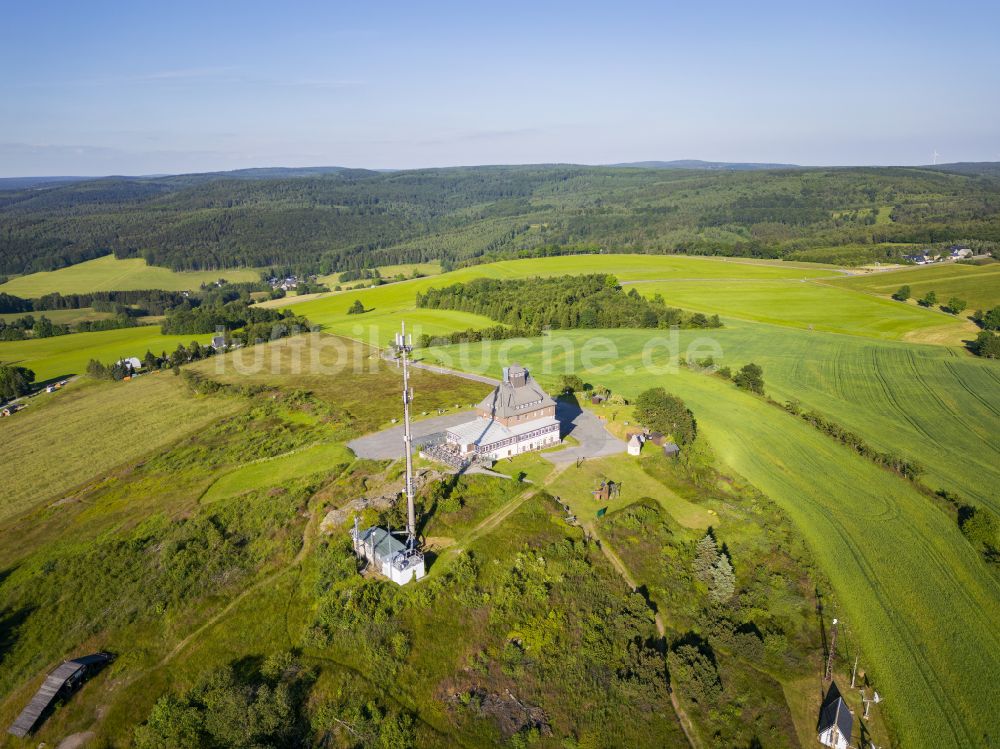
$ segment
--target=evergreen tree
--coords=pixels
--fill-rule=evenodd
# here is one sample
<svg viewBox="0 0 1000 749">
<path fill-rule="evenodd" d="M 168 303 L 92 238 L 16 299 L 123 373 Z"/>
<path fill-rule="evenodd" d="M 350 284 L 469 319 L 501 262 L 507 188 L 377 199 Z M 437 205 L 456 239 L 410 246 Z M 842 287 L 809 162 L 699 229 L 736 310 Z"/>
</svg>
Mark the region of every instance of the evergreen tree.
<svg viewBox="0 0 1000 749">
<path fill-rule="evenodd" d="M 35 373 L 31 370 L 23 367 L 11 365 L 0 365 L 0 401 L 12 399 L 30 392 L 31 386 L 35 379 Z"/>
<path fill-rule="evenodd" d="M 719 557 L 718 547 L 712 533 L 707 533 L 705 537 L 700 540 L 697 545 L 694 566 L 695 575 L 698 580 L 707 584 L 711 582 L 715 565 Z"/>
<path fill-rule="evenodd" d="M 712 578 L 710 584 L 710 596 L 716 603 L 724 603 L 730 600 L 735 592 L 735 575 L 727 554 L 719 554 L 717 559 L 711 571 Z"/>
</svg>

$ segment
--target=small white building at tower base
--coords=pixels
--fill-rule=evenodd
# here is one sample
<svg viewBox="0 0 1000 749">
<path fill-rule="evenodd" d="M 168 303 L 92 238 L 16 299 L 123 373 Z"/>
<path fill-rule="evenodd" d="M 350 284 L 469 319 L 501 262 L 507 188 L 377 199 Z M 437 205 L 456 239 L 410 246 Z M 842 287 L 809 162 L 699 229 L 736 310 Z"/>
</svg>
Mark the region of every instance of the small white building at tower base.
<svg viewBox="0 0 1000 749">
<path fill-rule="evenodd" d="M 360 531 L 356 526 L 350 531 L 355 553 L 368 561 L 378 573 L 398 584 L 403 585 L 413 580 L 421 579 L 425 573 L 424 557 L 422 553 L 414 549 L 408 549 L 405 543 L 391 534 L 386 529 L 375 526 Z"/>
</svg>

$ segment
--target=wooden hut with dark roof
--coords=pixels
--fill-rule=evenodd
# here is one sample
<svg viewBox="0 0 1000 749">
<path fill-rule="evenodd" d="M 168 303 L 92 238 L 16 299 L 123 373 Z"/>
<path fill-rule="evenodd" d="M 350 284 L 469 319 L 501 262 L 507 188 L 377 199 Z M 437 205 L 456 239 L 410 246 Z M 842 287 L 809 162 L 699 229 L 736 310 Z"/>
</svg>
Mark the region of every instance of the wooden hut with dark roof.
<svg viewBox="0 0 1000 749">
<path fill-rule="evenodd" d="M 82 684 L 85 679 L 113 659 L 110 654 L 101 652 L 64 662 L 49 674 L 32 699 L 9 728 L 8 733 L 18 737 L 23 737 L 33 730 L 47 709 L 61 696 L 66 696 Z"/>
</svg>

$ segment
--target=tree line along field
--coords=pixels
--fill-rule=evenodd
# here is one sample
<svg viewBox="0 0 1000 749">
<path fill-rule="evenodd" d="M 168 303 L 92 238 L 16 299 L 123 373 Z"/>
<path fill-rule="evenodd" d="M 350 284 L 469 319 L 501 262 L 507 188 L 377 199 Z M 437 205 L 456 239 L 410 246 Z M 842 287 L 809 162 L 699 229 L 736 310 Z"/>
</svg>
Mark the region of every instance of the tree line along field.
<svg viewBox="0 0 1000 749">
<path fill-rule="evenodd" d="M 357 336 L 359 327 L 378 329 L 378 335 L 387 340 L 397 323 L 394 316 L 401 311 L 413 309 L 415 297 L 428 289 L 483 277 L 500 279 L 587 273 L 612 273 L 624 284 L 633 284 L 643 294 L 662 293 L 667 304 L 692 310 L 797 327 L 892 339 L 932 334 L 954 346 L 974 332 L 972 324 L 935 311 L 895 304 L 875 297 L 821 285 L 817 282 L 839 277 L 838 268 L 808 264 L 780 264 L 729 259 L 623 255 L 583 255 L 508 261 L 471 267 L 428 278 L 315 298 L 295 304 L 295 311 L 337 333 Z M 416 309 L 416 317 L 432 312 L 438 313 L 433 320 L 415 320 L 415 324 L 429 323 L 428 334 L 444 333 L 448 317 L 462 312 Z M 362 315 L 347 315 L 347 309 L 358 299 L 372 312 Z M 457 319 L 453 330 L 489 326 L 483 321 L 471 325 Z M 267 306 L 285 306 L 289 300 L 276 300 Z"/>
<path fill-rule="evenodd" d="M 623 251 L 672 252 L 864 262 L 897 259 L 906 244 L 963 241 L 997 242 L 1000 182 L 988 167 L 962 174 L 942 168 L 815 168 L 732 171 L 533 165 L 377 172 L 345 169 L 288 171 L 281 174 L 204 174 L 146 178 L 109 178 L 48 187 L 0 192 L 0 274 L 61 268 L 112 251 L 120 258 L 141 258 L 173 270 L 292 266 L 319 273 L 434 260 L 457 262 L 508 257 L 545 248 L 612 248 Z M 868 248 L 863 254 L 809 256 L 809 249 L 839 247 Z"/>
<path fill-rule="evenodd" d="M 721 461 L 777 502 L 805 536 L 836 591 L 836 601 L 827 602 L 827 611 L 844 619 L 861 641 L 870 673 L 888 698 L 885 705 L 902 745 L 979 746 L 992 731 L 990 715 L 997 698 L 1000 659 L 982 654 L 999 652 L 1000 636 L 994 624 L 1000 613 L 1000 586 L 948 516 L 904 480 L 878 468 L 800 420 L 717 377 L 682 370 L 673 375 L 653 377 L 644 372 L 640 354 L 647 332 L 613 331 L 619 355 L 600 372 L 589 372 L 578 363 L 557 359 L 552 363 L 631 398 L 649 386 L 660 385 L 681 396 L 694 412 L 700 426 Z M 547 375 L 536 351 L 518 350 L 518 358 L 551 387 L 558 376 Z M 996 485 L 996 462 L 976 480 L 981 497 Z M 446 348 L 426 350 L 429 359 L 454 363 Z M 588 333 L 568 333 L 582 345 Z M 971 450 L 982 450 L 982 441 L 968 440 Z"/>
<path fill-rule="evenodd" d="M 946 263 L 850 276 L 829 281 L 832 285 L 870 292 L 889 297 L 904 285 L 910 286 L 913 301 L 934 290 L 941 304 L 954 296 L 967 302 L 967 313 L 977 309 L 984 310 L 1000 305 L 1000 262 L 986 265 L 972 265 L 960 263 Z"/>
<path fill-rule="evenodd" d="M 0 292 L 23 298 L 37 298 L 50 293 L 73 294 L 84 294 L 97 291 L 120 291 L 154 289 L 173 291 L 197 290 L 203 283 L 212 283 L 222 277 L 231 282 L 254 281 L 259 280 L 259 272 L 251 268 L 176 272 L 164 267 L 148 265 L 144 258 L 118 259 L 113 254 L 82 262 L 53 271 L 44 271 L 16 277 L 0 285 Z"/>
</svg>

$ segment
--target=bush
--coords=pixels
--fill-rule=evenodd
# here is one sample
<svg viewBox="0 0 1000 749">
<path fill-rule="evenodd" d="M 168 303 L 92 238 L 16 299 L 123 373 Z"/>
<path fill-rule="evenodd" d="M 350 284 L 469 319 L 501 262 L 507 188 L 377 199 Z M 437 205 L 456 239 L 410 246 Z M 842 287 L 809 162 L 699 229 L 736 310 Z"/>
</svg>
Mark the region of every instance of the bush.
<svg viewBox="0 0 1000 749">
<path fill-rule="evenodd" d="M 1000 335 L 986 330 L 979 333 L 974 341 L 969 344 L 970 350 L 978 356 L 986 358 L 996 359 L 1000 358 Z"/>
<path fill-rule="evenodd" d="M 353 304 L 349 308 L 347 312 L 349 314 L 362 314 L 366 312 L 365 308 L 363 304 L 360 300 L 355 300 Z"/>
<path fill-rule="evenodd" d="M 734 383 L 740 388 L 761 395 L 764 393 L 764 387 L 763 372 L 762 368 L 754 363 L 748 363 L 741 368 L 733 378 Z"/>
<path fill-rule="evenodd" d="M 966 537 L 977 549 L 987 551 L 1000 550 L 1000 518 L 986 507 L 964 507 L 960 515 L 960 527 L 962 532 Z"/>
<path fill-rule="evenodd" d="M 933 290 L 928 292 L 918 302 L 919 305 L 928 308 L 933 306 L 937 301 L 936 293 Z"/>
<path fill-rule="evenodd" d="M 967 303 L 959 298 L 955 297 L 951 297 L 944 308 L 948 312 L 954 315 L 958 315 L 967 308 Z"/>
<path fill-rule="evenodd" d="M 910 286 L 906 285 L 902 285 L 896 292 L 892 294 L 892 298 L 899 301 L 905 301 L 910 298 L 911 294 Z"/>
<path fill-rule="evenodd" d="M 693 644 L 680 644 L 668 653 L 667 659 L 670 676 L 694 702 L 707 709 L 717 705 L 722 695 L 722 684 L 714 661 Z"/>
<path fill-rule="evenodd" d="M 35 373 L 31 370 L 24 367 L 12 365 L 0 365 L 0 401 L 12 399 L 30 393 L 32 384 L 35 380 Z"/>
<path fill-rule="evenodd" d="M 678 444 L 688 444 L 696 438 L 697 426 L 692 413 L 680 398 L 669 394 L 662 388 L 652 388 L 641 393 L 636 400 L 635 414 L 637 419 L 651 430 L 671 435 Z"/>
</svg>

